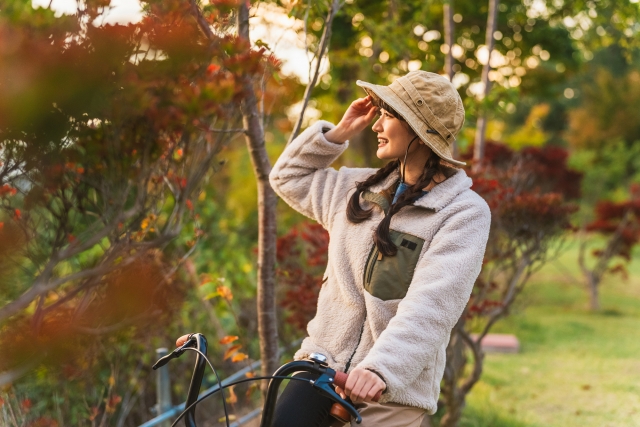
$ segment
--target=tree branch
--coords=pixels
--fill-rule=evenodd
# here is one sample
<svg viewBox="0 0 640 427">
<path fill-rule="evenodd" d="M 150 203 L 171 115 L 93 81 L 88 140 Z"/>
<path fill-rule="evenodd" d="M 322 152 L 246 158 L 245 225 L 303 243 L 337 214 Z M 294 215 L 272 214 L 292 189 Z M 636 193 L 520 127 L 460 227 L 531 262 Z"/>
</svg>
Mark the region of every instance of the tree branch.
<svg viewBox="0 0 640 427">
<path fill-rule="evenodd" d="M 462 327 L 456 330 L 465 343 L 471 350 L 474 360 L 474 365 L 472 373 L 470 375 L 460 388 L 461 391 L 465 396 L 477 382 L 480 378 L 482 373 L 484 354 L 481 347 L 481 336 L 475 342 L 468 333 Z"/>
<path fill-rule="evenodd" d="M 312 92 L 316 85 L 319 76 L 322 60 L 328 48 L 332 30 L 332 24 L 335 16 L 338 12 L 340 8 L 340 0 L 332 0 L 331 6 L 327 15 L 319 49 L 317 53 L 317 59 L 316 66 L 313 77 L 307 86 L 304 93 L 302 107 L 298 119 L 290 136 L 288 143 L 289 144 L 296 138 L 301 129 L 304 114 L 310 99 Z"/>
</svg>

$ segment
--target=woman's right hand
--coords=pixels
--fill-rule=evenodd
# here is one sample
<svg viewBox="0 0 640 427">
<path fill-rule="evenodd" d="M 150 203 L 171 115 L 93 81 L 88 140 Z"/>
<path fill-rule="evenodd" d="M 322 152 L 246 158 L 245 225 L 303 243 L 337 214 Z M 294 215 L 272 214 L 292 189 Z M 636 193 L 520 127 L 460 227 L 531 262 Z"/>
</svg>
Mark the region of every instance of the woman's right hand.
<svg viewBox="0 0 640 427">
<path fill-rule="evenodd" d="M 190 334 L 188 334 L 182 336 L 176 340 L 176 347 L 179 347 L 183 345 L 188 339 Z"/>
<path fill-rule="evenodd" d="M 371 102 L 371 96 L 357 99 L 353 101 L 336 127 L 325 133 L 326 139 L 332 142 L 343 143 L 363 130 L 369 124 L 376 114 L 376 108 Z"/>
</svg>

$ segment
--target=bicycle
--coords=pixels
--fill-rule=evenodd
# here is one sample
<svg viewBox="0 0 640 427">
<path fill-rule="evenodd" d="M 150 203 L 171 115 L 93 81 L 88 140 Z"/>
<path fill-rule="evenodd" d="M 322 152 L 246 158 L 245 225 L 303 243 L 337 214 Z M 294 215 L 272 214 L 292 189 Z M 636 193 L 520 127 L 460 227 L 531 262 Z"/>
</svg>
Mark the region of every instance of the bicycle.
<svg viewBox="0 0 640 427">
<path fill-rule="evenodd" d="M 362 419 L 356 408 L 335 392 L 331 385 L 339 386 L 344 389 L 349 374 L 333 370 L 329 367 L 325 356 L 318 353 L 311 354 L 309 360 L 302 360 L 290 362 L 282 366 L 271 376 L 255 377 L 244 379 L 222 386 L 216 370 L 206 356 L 207 350 L 207 341 L 203 334 L 196 333 L 190 335 L 185 343 L 167 355 L 159 359 L 151 368 L 155 370 L 165 365 L 171 360 L 181 356 L 186 351 L 193 351 L 197 353 L 194 369 L 188 391 L 184 410 L 173 423 L 171 427 L 175 426 L 184 417 L 186 427 L 197 427 L 195 419 L 195 410 L 198 403 L 224 389 L 244 382 L 271 379 L 267 389 L 267 394 L 263 407 L 260 427 L 271 427 L 279 387 L 283 380 L 296 380 L 306 382 L 316 389 L 319 393 L 335 402 L 330 412 L 332 416 L 346 423 L 351 417 L 355 418 L 357 424 L 361 423 Z M 214 373 L 219 384 L 218 388 L 198 398 L 207 363 Z M 288 376 L 296 372 L 306 372 L 319 375 L 318 379 L 312 380 Z M 223 392 L 222 399 L 227 427 L 229 427 L 229 417 Z M 373 400 L 377 401 L 382 393 L 378 393 Z"/>
</svg>

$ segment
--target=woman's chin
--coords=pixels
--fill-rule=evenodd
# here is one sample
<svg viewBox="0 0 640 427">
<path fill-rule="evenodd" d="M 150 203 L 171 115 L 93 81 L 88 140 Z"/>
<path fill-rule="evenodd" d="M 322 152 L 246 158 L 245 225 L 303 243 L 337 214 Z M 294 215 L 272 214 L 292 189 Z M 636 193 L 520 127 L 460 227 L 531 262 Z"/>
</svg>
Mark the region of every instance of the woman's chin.
<svg viewBox="0 0 640 427">
<path fill-rule="evenodd" d="M 392 155 L 387 151 L 389 150 L 385 150 L 386 147 L 382 146 L 384 147 L 379 147 L 376 153 L 376 155 L 379 159 L 384 160 L 390 160 L 395 159 L 398 157 Z"/>
</svg>

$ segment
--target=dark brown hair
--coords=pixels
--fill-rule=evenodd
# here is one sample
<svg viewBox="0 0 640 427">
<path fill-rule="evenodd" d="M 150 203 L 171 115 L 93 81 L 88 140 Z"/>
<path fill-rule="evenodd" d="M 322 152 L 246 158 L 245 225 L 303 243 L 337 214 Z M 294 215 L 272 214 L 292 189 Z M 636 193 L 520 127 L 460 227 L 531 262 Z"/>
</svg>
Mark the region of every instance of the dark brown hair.
<svg viewBox="0 0 640 427">
<path fill-rule="evenodd" d="M 447 178 L 455 174 L 454 170 L 442 164 L 441 160 L 433 151 L 426 163 L 418 182 L 412 185 L 399 196 L 395 204 L 391 205 L 383 220 L 379 223 L 373 238 L 378 249 L 384 256 L 394 256 L 397 252 L 397 246 L 392 242 L 389 231 L 390 224 L 392 217 L 404 207 L 410 205 L 422 195 L 422 189 L 430 184 L 438 173 L 443 173 Z M 356 190 L 351 197 L 348 203 L 346 212 L 348 220 L 353 223 L 359 223 L 371 218 L 371 209 L 365 210 L 360 206 L 359 199 L 362 192 L 379 183 L 389 176 L 392 172 L 400 167 L 400 162 L 397 158 L 381 168 L 362 182 L 356 182 Z M 405 121 L 400 115 L 381 99 L 373 96 L 373 104 L 377 107 L 385 110 L 394 117 L 400 120 Z"/>
</svg>

